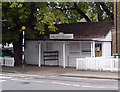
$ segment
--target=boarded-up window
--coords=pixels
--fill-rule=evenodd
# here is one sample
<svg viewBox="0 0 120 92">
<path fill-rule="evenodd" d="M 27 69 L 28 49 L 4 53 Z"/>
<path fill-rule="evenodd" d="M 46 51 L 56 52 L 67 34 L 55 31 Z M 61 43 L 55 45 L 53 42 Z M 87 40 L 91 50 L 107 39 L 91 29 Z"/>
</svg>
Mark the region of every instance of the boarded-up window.
<svg viewBox="0 0 120 92">
<path fill-rule="evenodd" d="M 72 55 L 80 55 L 80 43 L 78 42 L 70 42 L 69 45 L 69 54 Z"/>
<path fill-rule="evenodd" d="M 83 42 L 81 43 L 82 45 L 82 53 L 90 53 L 91 51 L 91 43 L 89 42 Z"/>
<path fill-rule="evenodd" d="M 80 48 L 80 44 L 77 42 L 70 42 L 69 44 L 69 48 L 70 52 L 79 52 Z"/>
</svg>

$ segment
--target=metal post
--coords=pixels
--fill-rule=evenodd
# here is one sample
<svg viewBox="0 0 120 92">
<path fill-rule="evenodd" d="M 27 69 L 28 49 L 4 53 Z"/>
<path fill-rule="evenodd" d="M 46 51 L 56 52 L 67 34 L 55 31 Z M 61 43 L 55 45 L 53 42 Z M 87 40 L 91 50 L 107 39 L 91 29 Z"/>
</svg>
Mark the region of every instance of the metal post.
<svg viewBox="0 0 120 92">
<path fill-rule="evenodd" d="M 25 31 L 26 27 L 24 26 L 22 26 L 22 37 L 23 35 L 22 40 L 22 66 L 24 69 L 24 51 L 25 39 Z"/>
<path fill-rule="evenodd" d="M 25 40 L 24 39 L 25 31 L 23 29 L 22 34 L 23 34 L 22 45 L 22 66 L 24 69 L 24 44 Z"/>
</svg>

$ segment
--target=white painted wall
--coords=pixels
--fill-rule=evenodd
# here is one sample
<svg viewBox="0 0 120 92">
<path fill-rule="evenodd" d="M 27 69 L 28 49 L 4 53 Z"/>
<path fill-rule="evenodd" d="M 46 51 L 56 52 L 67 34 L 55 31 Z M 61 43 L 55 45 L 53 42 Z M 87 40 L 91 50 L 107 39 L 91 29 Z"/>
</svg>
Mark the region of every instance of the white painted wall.
<svg viewBox="0 0 120 92">
<path fill-rule="evenodd" d="M 111 42 L 102 42 L 102 55 L 103 57 L 107 57 L 111 56 L 111 51 L 112 45 L 111 47 Z M 105 41 L 112 41 L 112 32 L 110 30 L 109 32 L 106 36 L 104 40 Z"/>
<path fill-rule="evenodd" d="M 84 51 L 91 51 L 91 42 L 89 41 L 90 42 L 86 41 L 88 42 L 81 42 L 82 45 L 81 50 Z M 82 58 L 87 57 L 91 57 L 91 52 L 82 52 L 81 55 L 81 57 L 84 57 Z"/>
<path fill-rule="evenodd" d="M 46 51 L 58 51 L 59 53 L 59 66 L 63 66 L 63 57 L 62 52 L 63 54 L 62 47 L 62 42 L 45 42 L 41 43 L 44 45 L 42 46 L 43 50 L 42 48 L 43 52 Z M 57 62 L 53 60 L 51 61 L 47 61 L 45 62 L 47 66 L 48 65 L 56 65 L 57 63 Z M 44 64 L 44 61 L 42 59 L 42 64 Z"/>
<path fill-rule="evenodd" d="M 38 45 L 38 41 L 26 41 L 25 44 L 25 60 L 27 64 L 29 64 L 38 65 L 39 63 L 39 54 Z"/>
<path fill-rule="evenodd" d="M 66 49 L 67 47 L 67 52 L 66 50 L 67 54 L 66 57 L 68 58 L 67 65 L 67 66 L 71 67 L 75 67 L 76 65 L 76 60 L 74 60 L 78 57 L 80 57 L 81 50 L 80 49 L 80 43 L 78 42 L 68 42 L 67 45 Z"/>
<path fill-rule="evenodd" d="M 107 57 L 111 56 L 111 42 L 102 42 L 102 55 L 103 57 Z M 102 41 L 112 41 L 112 32 L 110 30 L 109 32 L 106 36 L 105 38 L 93 38 L 93 40 Z"/>
<path fill-rule="evenodd" d="M 102 45 L 102 55 L 103 57 L 107 57 L 111 56 L 111 42 L 103 42 Z"/>
<path fill-rule="evenodd" d="M 88 50 L 91 51 L 91 42 L 86 41 L 84 42 L 68 42 L 67 45 L 66 50 L 67 48 L 66 54 L 66 58 L 68 58 L 68 60 L 66 62 L 66 66 L 72 67 L 76 67 L 76 58 L 90 57 L 91 56 L 91 52 L 82 52 L 84 49 L 84 51 Z"/>
<path fill-rule="evenodd" d="M 39 41 L 26 41 L 25 46 L 25 59 L 27 64 L 29 64 L 38 65 L 39 63 L 39 51 L 38 47 Z M 44 65 L 44 61 L 43 52 L 46 51 L 58 51 L 59 53 L 59 66 L 63 66 L 63 57 L 62 52 L 63 54 L 62 47 L 62 42 L 41 42 L 41 44 L 42 50 L 41 48 L 42 51 L 41 56 L 42 54 L 41 63 L 43 65 Z M 46 63 L 45 61 L 46 65 L 56 65 L 57 64 L 56 61 L 46 61 Z"/>
<path fill-rule="evenodd" d="M 91 42 L 66 42 L 66 59 L 65 66 L 75 67 L 76 65 L 76 58 L 90 57 L 91 55 L 91 53 L 86 53 L 81 51 L 84 50 L 91 50 Z M 25 59 L 27 64 L 29 64 L 38 65 L 39 63 L 39 46 L 38 48 L 39 41 L 26 41 L 25 46 Z M 42 54 L 41 64 L 44 65 L 44 61 L 43 52 L 46 51 L 58 51 L 59 53 L 59 66 L 63 66 L 63 42 L 43 42 L 45 41 L 41 42 L 42 51 L 41 56 Z M 56 61 L 46 61 L 46 63 L 45 61 L 46 65 L 55 65 L 57 64 Z"/>
<path fill-rule="evenodd" d="M 82 52 L 83 50 L 87 50 L 91 51 L 91 42 L 89 41 L 85 41 L 83 42 L 66 42 L 66 60 L 65 65 L 71 67 L 76 67 L 76 58 L 78 58 L 91 57 L 91 53 L 89 52 Z M 25 59 L 27 64 L 31 64 L 38 65 L 39 63 L 39 51 L 38 47 L 39 41 L 26 41 L 25 46 Z M 44 62 L 43 53 L 45 51 L 58 51 L 59 53 L 59 66 L 63 66 L 63 42 L 45 42 L 43 41 L 41 45 L 42 47 L 41 51 L 42 50 L 41 56 L 42 55 L 41 63 L 43 66 Z M 106 56 L 111 56 L 111 42 L 103 42 L 102 45 L 102 55 L 108 57 Z M 49 61 L 45 63 L 47 64 L 45 65 L 53 65 L 57 64 L 56 62 L 52 61 L 51 62 Z M 106 38 L 108 38 L 107 36 Z"/>
<path fill-rule="evenodd" d="M 112 32 L 110 30 L 109 33 L 106 35 L 105 40 L 108 41 L 112 41 Z"/>
</svg>

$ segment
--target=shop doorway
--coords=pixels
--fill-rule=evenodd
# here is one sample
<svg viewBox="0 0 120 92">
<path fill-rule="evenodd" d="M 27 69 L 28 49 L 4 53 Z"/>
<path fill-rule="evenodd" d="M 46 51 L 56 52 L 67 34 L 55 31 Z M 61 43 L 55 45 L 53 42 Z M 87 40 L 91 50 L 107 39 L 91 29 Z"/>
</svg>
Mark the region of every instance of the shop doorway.
<svg viewBox="0 0 120 92">
<path fill-rule="evenodd" d="M 102 55 L 102 43 L 96 43 L 95 46 L 95 57 L 101 57 Z"/>
</svg>

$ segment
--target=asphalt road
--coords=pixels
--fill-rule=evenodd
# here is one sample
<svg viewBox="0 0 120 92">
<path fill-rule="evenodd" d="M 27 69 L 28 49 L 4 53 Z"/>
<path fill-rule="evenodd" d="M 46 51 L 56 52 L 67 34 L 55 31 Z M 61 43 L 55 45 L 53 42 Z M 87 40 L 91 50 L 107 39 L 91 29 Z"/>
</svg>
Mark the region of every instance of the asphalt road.
<svg viewBox="0 0 120 92">
<path fill-rule="evenodd" d="M 0 74 L 0 84 L 2 84 L 2 90 L 118 90 L 118 82 L 117 80 L 103 79 L 98 79 L 82 78 L 71 77 L 55 76 L 48 76 L 36 75 L 32 75 L 16 74 Z"/>
</svg>

